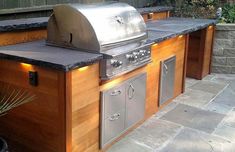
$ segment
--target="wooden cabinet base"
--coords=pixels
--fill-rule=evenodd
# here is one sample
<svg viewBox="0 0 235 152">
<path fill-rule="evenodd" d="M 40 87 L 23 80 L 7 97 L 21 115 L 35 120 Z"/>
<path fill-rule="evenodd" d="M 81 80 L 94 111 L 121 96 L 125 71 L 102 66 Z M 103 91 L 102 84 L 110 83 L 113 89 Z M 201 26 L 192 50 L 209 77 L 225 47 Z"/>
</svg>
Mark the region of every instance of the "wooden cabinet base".
<svg viewBox="0 0 235 152">
<path fill-rule="evenodd" d="M 213 40 L 215 27 L 213 26 L 208 26 L 210 27 L 191 33 L 190 32 L 189 39 L 188 53 L 187 66 L 187 77 L 189 77 L 201 80 L 202 79 L 207 75 L 210 74 L 211 69 L 211 60 L 213 45 Z"/>
<path fill-rule="evenodd" d="M 187 44 L 188 36 L 186 35 L 181 35 L 183 36 L 178 36 L 174 38 L 164 41 L 158 44 L 153 45 L 152 50 L 153 50 L 152 54 L 152 58 L 153 62 L 151 63 L 154 65 L 151 70 L 150 68 L 151 74 L 155 72 L 154 82 L 152 79 L 150 83 L 148 84 L 153 84 L 153 83 L 157 84 L 155 88 L 153 86 L 151 90 L 156 90 L 154 93 L 150 92 L 149 96 L 153 95 L 154 100 L 150 98 L 148 102 L 148 98 L 146 103 L 150 102 L 149 106 L 151 110 L 149 111 L 154 111 L 151 106 L 152 106 L 154 101 L 158 103 L 156 103 L 158 106 L 159 99 L 159 95 L 160 89 L 159 91 L 160 81 L 160 73 L 161 61 L 162 61 L 169 58 L 169 57 L 176 56 L 175 72 L 174 85 L 174 97 L 161 106 L 159 108 L 163 107 L 172 101 L 172 99 L 173 99 L 179 95 L 184 92 L 185 74 L 186 65 L 185 63 L 187 59 L 186 57 L 187 53 Z"/>
<path fill-rule="evenodd" d="M 166 19 L 169 17 L 170 17 L 170 12 L 169 11 L 166 11 L 162 12 L 156 12 L 145 14 L 142 15 L 145 22 L 153 20 L 157 20 Z"/>
<path fill-rule="evenodd" d="M 17 108 L 6 115 L 0 118 L 0 135 L 7 139 L 10 147 L 10 151 L 15 152 L 21 152 L 23 151 L 32 152 L 96 152 L 101 151 L 99 147 L 100 143 L 100 91 L 114 86 L 134 76 L 144 72 L 147 72 L 147 85 L 145 113 L 145 120 L 158 111 L 160 67 L 161 61 L 172 56 L 176 56 L 174 98 L 183 92 L 183 85 L 185 77 L 185 60 L 187 36 L 180 36 L 165 41 L 155 45 L 152 48 L 152 62 L 146 66 L 111 80 L 101 82 L 99 78 L 99 64 L 97 63 L 82 69 L 77 69 L 66 73 L 54 70 L 42 68 L 36 66 L 23 64 L 16 62 L 4 60 L 0 60 L 0 82 L 8 83 L 31 91 L 36 94 L 37 100 Z M 38 86 L 31 86 L 29 83 L 28 71 L 38 71 Z M 131 130 L 139 125 L 132 127 Z"/>
<path fill-rule="evenodd" d="M 65 77 L 64 73 L 52 70 L 49 70 L 30 65 L 27 65 L 15 62 L 7 61 L 0 60 L 0 83 L 7 83 L 7 84 L 31 91 L 32 93 L 36 95 L 36 99 L 33 101 L 17 108 L 5 115 L 0 118 L 0 136 L 4 137 L 9 142 L 10 152 L 40 152 L 44 151 L 53 152 L 64 152 L 66 147 L 65 136 L 65 103 L 65 82 L 64 84 Z M 29 85 L 28 71 L 38 71 L 38 86 L 36 87 Z"/>
<path fill-rule="evenodd" d="M 46 39 L 47 35 L 47 30 L 45 29 L 37 29 L 35 30 L 24 31 L 10 32 L 6 32 L 0 33 L 0 46 L 12 45 L 15 44 L 27 42 L 33 41 L 37 40 Z"/>
</svg>

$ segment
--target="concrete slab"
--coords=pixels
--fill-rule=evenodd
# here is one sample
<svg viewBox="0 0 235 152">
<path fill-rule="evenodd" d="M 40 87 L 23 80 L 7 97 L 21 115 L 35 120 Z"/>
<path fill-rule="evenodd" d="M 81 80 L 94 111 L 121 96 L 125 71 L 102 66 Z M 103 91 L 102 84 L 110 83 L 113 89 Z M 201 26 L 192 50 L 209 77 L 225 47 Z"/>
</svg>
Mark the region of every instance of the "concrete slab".
<svg viewBox="0 0 235 152">
<path fill-rule="evenodd" d="M 235 80 L 231 80 L 233 81 L 230 81 L 229 88 L 231 88 L 232 91 L 235 92 Z"/>
<path fill-rule="evenodd" d="M 171 122 L 163 121 L 165 120 L 160 120 L 156 118 L 152 118 L 149 120 L 140 127 L 138 128 L 128 136 L 128 137 L 132 139 L 137 143 L 144 145 L 147 147 L 151 147 L 153 149 L 159 149 L 163 146 L 165 145 L 179 133 L 182 128 L 182 126 L 176 124 Z"/>
<path fill-rule="evenodd" d="M 175 108 L 160 118 L 161 119 L 166 120 L 180 124 L 184 126 L 200 130 L 208 133 L 212 133 L 225 116 L 225 115 L 209 111 L 207 111 L 197 108 L 181 104 L 178 104 Z"/>
<path fill-rule="evenodd" d="M 213 134 L 214 135 L 216 135 L 228 140 L 234 143 L 235 141 L 235 128 L 233 128 L 229 126 L 223 125 L 223 124 L 217 127 Z M 235 149 L 234 150 L 235 152 Z"/>
<path fill-rule="evenodd" d="M 227 85 L 222 83 L 218 83 L 207 81 L 201 81 L 197 83 L 191 87 L 190 88 L 190 89 L 203 91 L 206 92 L 211 93 L 215 95 L 216 95 L 222 91 L 220 90 L 223 90 Z"/>
<path fill-rule="evenodd" d="M 161 152 L 213 152 L 222 152 L 225 144 L 230 144 L 229 142 L 223 139 L 199 132 L 191 129 L 185 128 L 179 133 L 173 141 L 160 151 Z"/>
<path fill-rule="evenodd" d="M 186 81 L 185 88 L 188 88 L 192 86 L 201 80 L 197 80 L 192 78 L 186 78 Z"/>
<path fill-rule="evenodd" d="M 225 125 L 235 128 L 235 109 L 233 109 L 233 110 L 229 112 L 227 116 L 224 118 L 223 123 Z"/>
<path fill-rule="evenodd" d="M 223 104 L 233 108 L 234 106 L 235 108 L 235 93 L 232 89 L 231 86 L 228 86 L 221 94 L 217 96 L 217 98 L 212 102 Z"/>
<path fill-rule="evenodd" d="M 137 142 L 129 138 L 125 138 L 120 141 L 114 144 L 107 152 L 153 152 L 154 150 L 149 147 L 148 147 L 144 145 L 140 144 Z"/>
<path fill-rule="evenodd" d="M 235 150 L 235 143 L 224 143 L 223 145 L 223 149 L 222 152 L 234 152 Z"/>
<path fill-rule="evenodd" d="M 221 103 L 211 102 L 207 105 L 205 105 L 207 106 L 202 109 L 206 110 L 222 114 L 226 115 L 227 114 L 232 110 L 232 107 L 226 105 Z"/>
<path fill-rule="evenodd" d="M 227 83 L 228 84 L 235 81 L 235 74 L 216 74 L 216 75 L 211 81 L 219 83 Z"/>
<path fill-rule="evenodd" d="M 214 79 L 216 75 L 214 74 L 209 74 L 211 75 L 207 75 L 204 79 L 203 77 L 203 80 L 208 81 L 213 80 Z"/>
<path fill-rule="evenodd" d="M 166 114 L 168 112 L 174 109 L 178 104 L 177 102 L 171 102 L 171 103 L 167 105 L 162 109 L 154 115 L 154 117 L 159 118 Z"/>
<path fill-rule="evenodd" d="M 185 93 L 176 98 L 174 101 L 180 103 L 195 107 L 201 108 L 202 107 L 209 103 L 215 96 L 214 94 L 198 90 L 196 90 L 188 89 Z"/>
</svg>

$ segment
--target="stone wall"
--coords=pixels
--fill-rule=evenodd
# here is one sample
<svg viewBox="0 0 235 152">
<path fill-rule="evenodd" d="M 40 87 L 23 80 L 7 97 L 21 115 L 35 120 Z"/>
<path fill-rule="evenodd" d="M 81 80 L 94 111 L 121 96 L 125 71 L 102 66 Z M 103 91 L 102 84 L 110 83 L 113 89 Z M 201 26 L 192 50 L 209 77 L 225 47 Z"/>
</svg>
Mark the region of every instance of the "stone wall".
<svg viewBox="0 0 235 152">
<path fill-rule="evenodd" d="M 234 74 L 235 74 L 235 24 L 218 24 L 216 28 L 216 32 L 215 37 L 213 54 L 212 65 L 212 72 L 215 73 Z"/>
</svg>

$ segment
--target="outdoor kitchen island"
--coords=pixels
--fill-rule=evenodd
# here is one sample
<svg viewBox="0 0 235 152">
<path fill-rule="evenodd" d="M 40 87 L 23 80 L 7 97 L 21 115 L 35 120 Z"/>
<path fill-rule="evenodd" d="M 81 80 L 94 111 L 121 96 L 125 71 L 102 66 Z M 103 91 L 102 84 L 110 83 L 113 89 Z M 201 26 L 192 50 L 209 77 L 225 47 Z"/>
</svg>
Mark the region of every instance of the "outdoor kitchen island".
<svg viewBox="0 0 235 152">
<path fill-rule="evenodd" d="M 117 140 L 155 113 L 162 107 L 184 91 L 189 44 L 189 34 L 200 30 L 207 31 L 214 30 L 215 20 L 198 20 L 171 18 L 157 22 L 153 21 L 147 22 L 148 32 L 148 39 L 144 46 L 151 46 L 151 61 L 147 64 L 121 75 L 116 76 L 106 80 L 101 80 L 100 75 L 100 65 L 105 56 L 100 53 L 91 53 L 46 45 L 44 40 L 30 42 L 0 47 L 0 82 L 9 84 L 32 91 L 38 97 L 34 101 L 24 105 L 14 110 L 0 118 L 0 135 L 8 141 L 11 151 L 16 152 L 20 152 L 24 151 L 29 152 L 60 152 L 101 151 L 102 119 L 102 109 L 105 109 L 102 98 L 106 98 L 106 90 L 112 90 L 109 92 L 115 102 L 117 97 L 125 100 L 125 93 L 128 99 L 124 105 L 129 104 L 127 101 L 134 99 L 135 89 L 137 90 L 137 94 L 145 93 L 141 97 L 145 97 L 144 107 L 138 111 L 134 108 L 126 109 L 129 111 L 134 110 L 135 115 L 139 112 L 144 112 L 144 117 L 140 120 L 136 121 L 129 127 L 113 138 L 111 142 L 104 146 L 104 150 Z M 128 118 L 122 118 L 122 110 L 108 118 L 113 122 Z M 139 92 L 134 86 L 140 86 L 144 91 Z M 213 35 L 206 35 L 208 40 L 212 41 Z M 166 87 L 169 91 L 169 95 L 164 93 Z M 115 62 L 115 66 L 120 63 Z"/>
</svg>

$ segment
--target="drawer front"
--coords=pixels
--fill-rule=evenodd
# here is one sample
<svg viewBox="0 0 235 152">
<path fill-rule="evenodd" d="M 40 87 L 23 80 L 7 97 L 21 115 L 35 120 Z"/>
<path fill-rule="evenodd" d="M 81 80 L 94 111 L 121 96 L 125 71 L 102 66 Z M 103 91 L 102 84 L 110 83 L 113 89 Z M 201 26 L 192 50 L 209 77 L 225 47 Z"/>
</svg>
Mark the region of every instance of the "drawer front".
<svg viewBox="0 0 235 152">
<path fill-rule="evenodd" d="M 106 144 L 107 144 L 111 142 L 122 133 L 125 129 L 125 111 L 124 109 L 111 115 L 107 118 L 105 119 L 103 123 L 102 138 L 102 142 L 101 144 L 103 148 Z"/>
<path fill-rule="evenodd" d="M 104 114 L 105 118 L 106 118 L 112 114 L 125 108 L 125 85 L 121 85 L 123 86 L 116 87 L 109 90 L 105 92 L 104 92 L 103 96 L 104 94 Z"/>
</svg>

